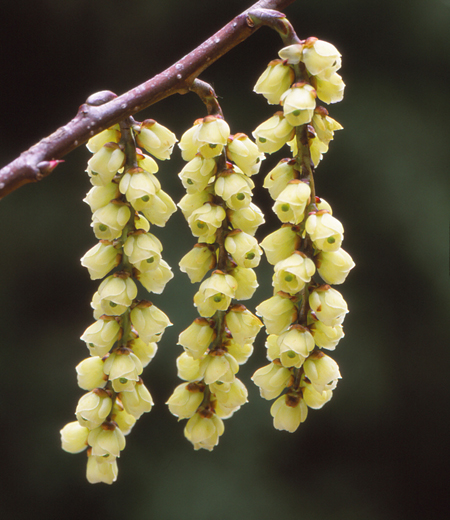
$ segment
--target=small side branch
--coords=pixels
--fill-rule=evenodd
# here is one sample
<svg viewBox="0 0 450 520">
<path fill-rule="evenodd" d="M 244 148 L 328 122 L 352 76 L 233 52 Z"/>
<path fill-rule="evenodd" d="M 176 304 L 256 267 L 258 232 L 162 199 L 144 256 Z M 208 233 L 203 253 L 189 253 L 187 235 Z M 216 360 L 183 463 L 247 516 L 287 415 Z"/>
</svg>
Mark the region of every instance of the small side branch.
<svg viewBox="0 0 450 520">
<path fill-rule="evenodd" d="M 253 22 L 249 15 L 250 11 L 255 10 L 260 14 L 263 9 L 284 9 L 296 0 L 260 0 L 238 16 L 194 50 L 176 63 L 158 75 L 118 97 L 111 92 L 105 91 L 94 94 L 80 107 L 74 119 L 23 153 L 16 159 L 0 170 L 0 199 L 25 184 L 40 180 L 51 173 L 65 155 L 88 140 L 92 136 L 149 106 L 176 93 L 184 94 L 189 91 L 194 80 L 208 67 L 221 57 L 252 34 L 262 24 Z"/>
</svg>

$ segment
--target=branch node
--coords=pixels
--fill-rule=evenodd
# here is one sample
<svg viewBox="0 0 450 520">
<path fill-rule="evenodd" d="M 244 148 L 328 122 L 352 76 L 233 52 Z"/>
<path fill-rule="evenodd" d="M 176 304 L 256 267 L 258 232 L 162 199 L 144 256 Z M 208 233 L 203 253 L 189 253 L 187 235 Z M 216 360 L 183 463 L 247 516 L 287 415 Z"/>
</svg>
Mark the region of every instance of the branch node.
<svg viewBox="0 0 450 520">
<path fill-rule="evenodd" d="M 87 105 L 95 106 L 99 106 L 104 104 L 108 102 L 117 97 L 117 95 L 111 91 L 107 90 L 103 90 L 90 95 L 87 99 L 86 102 Z"/>
</svg>

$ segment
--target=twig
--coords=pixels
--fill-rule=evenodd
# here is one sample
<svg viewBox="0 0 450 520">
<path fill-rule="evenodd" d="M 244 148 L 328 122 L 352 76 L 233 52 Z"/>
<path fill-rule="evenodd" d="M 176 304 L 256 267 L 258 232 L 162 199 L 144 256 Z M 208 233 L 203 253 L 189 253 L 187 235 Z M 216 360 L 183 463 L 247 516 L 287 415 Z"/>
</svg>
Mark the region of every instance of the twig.
<svg viewBox="0 0 450 520">
<path fill-rule="evenodd" d="M 256 31 L 262 24 L 255 24 L 248 15 L 249 11 L 256 9 L 283 9 L 296 0 L 259 0 L 194 50 L 169 68 L 149 80 L 118 97 L 110 91 L 105 91 L 94 94 L 80 107 L 75 118 L 38 143 L 0 170 L 0 199 L 23 185 L 40 180 L 50 174 L 59 163 L 61 158 L 74 149 L 87 141 L 90 137 L 157 102 L 176 93 L 183 94 L 188 92 L 194 80 L 209 66 Z M 273 11 L 268 16 L 283 17 L 280 13 Z"/>
</svg>

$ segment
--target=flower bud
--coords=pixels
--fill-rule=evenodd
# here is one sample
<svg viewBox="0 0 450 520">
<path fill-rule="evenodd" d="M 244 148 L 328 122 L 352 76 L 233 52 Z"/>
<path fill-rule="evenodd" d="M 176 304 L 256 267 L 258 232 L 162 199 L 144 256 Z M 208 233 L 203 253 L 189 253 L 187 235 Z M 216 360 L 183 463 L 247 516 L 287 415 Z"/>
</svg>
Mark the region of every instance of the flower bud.
<svg viewBox="0 0 450 520">
<path fill-rule="evenodd" d="M 231 383 L 234 379 L 234 375 L 239 371 L 239 366 L 234 357 L 227 353 L 222 354 L 224 355 L 208 355 L 202 359 L 201 364 L 204 368 L 203 376 L 205 384 L 211 384 L 220 381 L 226 383 Z"/>
<path fill-rule="evenodd" d="M 115 392 L 124 392 L 132 390 L 139 379 L 139 375 L 142 373 L 143 369 L 142 365 L 138 357 L 127 349 L 120 349 L 109 355 L 104 364 L 104 370 L 105 374 L 109 375 L 109 379 Z"/>
<path fill-rule="evenodd" d="M 142 208 L 142 212 L 147 219 L 153 224 L 159 227 L 164 227 L 171 215 L 176 212 L 176 205 L 169 195 L 161 189 L 154 195 L 150 197 L 150 206 Z"/>
<path fill-rule="evenodd" d="M 233 210 L 237 210 L 246 207 L 250 205 L 254 184 L 252 180 L 239 171 L 235 170 L 230 172 L 222 173 L 217 179 L 214 185 L 215 194 L 223 199 L 228 207 Z"/>
<path fill-rule="evenodd" d="M 194 450 L 205 449 L 211 451 L 218 444 L 219 436 L 223 434 L 224 430 L 223 421 L 215 415 L 209 417 L 205 417 L 198 413 L 195 413 L 189 420 L 186 425 L 184 432 L 186 437 L 194 446 Z"/>
<path fill-rule="evenodd" d="M 95 236 L 100 240 L 113 240 L 120 237 L 123 229 L 128 222 L 131 214 L 130 210 L 127 205 L 122 204 L 110 203 L 105 206 L 100 208 L 94 212 L 91 226 L 93 227 Z"/>
<path fill-rule="evenodd" d="M 285 118 L 282 112 L 277 112 L 275 115 L 257 127 L 253 133 L 253 136 L 260 151 L 267 153 L 272 153 L 277 151 L 285 144 L 292 139 L 295 133 L 295 130 L 291 124 Z"/>
<path fill-rule="evenodd" d="M 93 186 L 87 194 L 83 201 L 87 203 L 90 207 L 93 213 L 98 209 L 107 205 L 110 201 L 118 198 L 120 194 L 119 187 L 116 183 L 111 182 L 103 186 Z"/>
<path fill-rule="evenodd" d="M 86 427 L 90 430 L 96 428 L 102 424 L 111 411 L 112 401 L 108 394 L 103 390 L 94 390 L 81 397 L 78 403 L 75 414 L 80 425 Z"/>
<path fill-rule="evenodd" d="M 254 349 L 253 348 L 252 339 L 248 339 L 242 343 L 239 343 L 232 338 L 224 340 L 224 346 L 229 354 L 234 358 L 238 365 L 241 365 L 247 362 L 249 358 L 252 354 Z"/>
<path fill-rule="evenodd" d="M 152 292 L 156 294 L 161 294 L 163 291 L 167 283 L 173 278 L 173 274 L 170 267 L 164 260 L 160 260 L 158 267 L 152 270 L 141 272 L 135 274 L 136 277 L 144 287 L 147 291 Z"/>
<path fill-rule="evenodd" d="M 252 343 L 253 342 L 262 326 L 262 322 L 258 318 L 242 305 L 235 305 L 228 311 L 225 317 L 225 322 L 228 329 L 231 333 L 233 338 L 239 345 L 243 345 L 248 342 Z"/>
<path fill-rule="evenodd" d="M 200 385 L 193 383 L 185 384 L 187 383 L 182 383 L 181 385 L 177 386 L 172 394 L 166 403 L 168 406 L 171 413 L 181 419 L 189 418 L 193 416 L 202 402 L 204 396 L 203 387 Z"/>
<path fill-rule="evenodd" d="M 306 377 L 310 380 L 312 385 L 318 392 L 322 392 L 326 390 L 330 390 L 334 389 L 337 383 L 337 379 L 341 378 L 338 365 L 333 359 L 321 352 L 316 352 L 304 362 L 303 366 Z"/>
<path fill-rule="evenodd" d="M 345 280 L 349 272 L 355 265 L 350 255 L 340 247 L 337 251 L 332 251 L 328 252 L 322 251 L 317 255 L 318 266 L 318 270 L 321 277 L 327 284 L 342 284 Z"/>
<path fill-rule="evenodd" d="M 275 265 L 275 273 L 273 276 L 273 284 L 275 292 L 282 291 L 294 295 L 301 291 L 311 279 L 315 272 L 315 264 L 311 259 L 298 252 L 294 252 L 291 256 L 279 262 Z"/>
<path fill-rule="evenodd" d="M 99 319 L 93 324 L 89 326 L 81 337 L 81 340 L 85 341 L 89 349 L 92 356 L 99 356 L 100 358 L 107 354 L 119 337 L 120 329 L 119 323 L 113 319 Z"/>
<path fill-rule="evenodd" d="M 94 456 L 107 458 L 112 461 L 116 458 L 120 456 L 120 451 L 124 449 L 126 443 L 124 435 L 118 426 L 111 429 L 105 429 L 98 427 L 90 432 L 88 438 L 88 443 L 92 448 L 91 455 Z"/>
<path fill-rule="evenodd" d="M 284 430 L 292 433 L 296 431 L 300 424 L 306 420 L 308 409 L 304 401 L 293 398 L 289 395 L 283 395 L 276 400 L 271 407 L 270 412 L 274 419 L 274 427 L 278 430 Z"/>
<path fill-rule="evenodd" d="M 110 462 L 103 462 L 102 459 L 91 455 L 88 458 L 86 475 L 88 482 L 92 484 L 101 482 L 111 484 L 117 480 L 118 470 L 117 463 L 116 461 Z"/>
<path fill-rule="evenodd" d="M 334 137 L 334 132 L 343 128 L 337 121 L 328 116 L 328 112 L 322 107 L 316 109 L 312 121 L 312 123 L 318 139 L 327 146 Z"/>
<path fill-rule="evenodd" d="M 287 159 L 282 159 L 275 168 L 270 171 L 265 177 L 263 186 L 269 191 L 271 197 L 275 200 L 286 187 L 291 180 L 295 179 L 298 174 L 295 168 L 295 160 Z"/>
<path fill-rule="evenodd" d="M 138 167 L 149 173 L 153 174 L 157 172 L 159 170 L 158 166 L 156 162 L 152 157 L 142 153 L 139 153 L 139 151 L 137 151 L 136 156 Z"/>
<path fill-rule="evenodd" d="M 145 342 L 139 338 L 135 338 L 127 343 L 127 347 L 131 348 L 133 352 L 139 359 L 143 367 L 147 366 L 149 362 L 153 359 L 157 351 L 158 347 L 156 342 Z"/>
<path fill-rule="evenodd" d="M 278 196 L 273 207 L 274 212 L 276 213 L 281 222 L 288 223 L 298 224 L 303 221 L 306 206 L 310 199 L 311 191 L 309 186 L 307 183 L 297 180 L 292 180 Z"/>
<path fill-rule="evenodd" d="M 88 251 L 86 253 L 81 259 L 81 264 L 88 269 L 90 277 L 92 280 L 104 278 L 111 270 L 119 264 L 120 260 L 120 256 L 119 252 L 112 244 L 100 242 Z"/>
<path fill-rule="evenodd" d="M 118 170 L 123 167 L 125 160 L 125 155 L 117 143 L 109 142 L 102 146 L 91 158 L 88 162 L 88 166 L 87 171 L 91 179 L 91 183 L 96 186 L 103 186 L 111 182 Z"/>
<path fill-rule="evenodd" d="M 295 251 L 300 239 L 296 229 L 291 226 L 283 226 L 282 228 L 270 234 L 261 242 L 261 246 L 264 250 L 268 262 L 273 265 L 291 256 Z"/>
<path fill-rule="evenodd" d="M 322 287 L 311 292 L 309 299 L 309 304 L 314 317 L 324 323 L 325 325 L 333 327 L 342 323 L 348 310 L 347 304 L 341 294 L 328 286 L 322 286 Z"/>
<path fill-rule="evenodd" d="M 136 330 L 140 338 L 145 342 L 156 341 L 153 339 L 154 335 L 163 333 L 166 327 L 172 325 L 166 314 L 159 309 L 154 305 L 147 306 L 149 302 L 142 302 L 130 311 L 130 318 L 133 326 Z"/>
<path fill-rule="evenodd" d="M 250 202 L 249 206 L 240 208 L 240 209 L 230 212 L 229 220 L 232 225 L 234 229 L 239 229 L 248 234 L 254 236 L 258 227 L 265 222 L 264 216 L 261 210 L 254 204 Z"/>
<path fill-rule="evenodd" d="M 345 85 L 340 75 L 334 72 L 329 78 L 325 79 L 318 77 L 315 78 L 315 82 L 317 95 L 323 102 L 328 103 L 335 103 L 341 101 L 343 98 Z"/>
<path fill-rule="evenodd" d="M 216 258 L 213 251 L 205 244 L 196 244 L 193 249 L 189 252 L 180 260 L 179 265 L 181 271 L 188 274 L 191 283 L 200 282 L 208 271 L 214 268 L 216 263 Z"/>
<path fill-rule="evenodd" d="M 269 104 L 278 104 L 283 93 L 288 90 L 295 78 L 294 70 L 286 63 L 282 60 L 274 60 L 269 63 L 267 68 L 258 80 L 254 88 L 255 92 L 264 95 Z"/>
<path fill-rule="evenodd" d="M 180 333 L 178 343 L 180 345 L 185 349 L 186 353 L 193 357 L 195 360 L 201 358 L 205 353 L 216 335 L 214 329 L 210 327 L 210 323 L 204 318 L 198 318 L 186 329 Z"/>
<path fill-rule="evenodd" d="M 161 190 L 161 186 L 156 176 L 146 171 L 142 171 L 139 167 L 133 171 L 128 171 L 122 178 L 119 185 L 120 192 L 125 195 L 127 201 L 132 205 L 135 210 L 139 211 L 151 207 L 154 195 Z"/>
<path fill-rule="evenodd" d="M 91 153 L 95 153 L 99 151 L 104 145 L 111 142 L 118 143 L 121 136 L 120 129 L 119 125 L 115 125 L 90 138 L 86 145 L 86 146 Z"/>
<path fill-rule="evenodd" d="M 294 44 L 283 48 L 279 51 L 279 55 L 282 60 L 286 60 L 290 64 L 298 64 L 302 58 L 303 46 L 302 44 Z"/>
<path fill-rule="evenodd" d="M 192 160 L 187 163 L 179 174 L 179 176 L 188 194 L 195 193 L 204 190 L 217 170 L 216 161 L 212 158 L 207 159 L 197 154 Z"/>
<path fill-rule="evenodd" d="M 319 409 L 323 407 L 332 397 L 332 390 L 325 390 L 322 392 L 317 391 L 312 384 L 306 384 L 306 382 L 304 387 L 302 384 L 302 393 L 303 399 L 307 406 L 314 409 Z"/>
<path fill-rule="evenodd" d="M 280 350 L 280 359 L 283 365 L 283 366 L 290 367 L 294 366 L 298 369 L 302 365 L 305 359 L 314 348 L 315 345 L 313 337 L 308 330 L 300 326 L 294 326 L 294 327 L 280 335 L 277 339 L 277 343 Z"/>
<path fill-rule="evenodd" d="M 302 60 L 310 74 L 313 75 L 325 74 L 339 69 L 341 65 L 341 55 L 333 44 L 317 39 L 314 42 L 312 38 L 310 44 L 304 46 Z"/>
<path fill-rule="evenodd" d="M 272 363 L 257 370 L 251 378 L 260 389 L 260 393 L 262 398 L 269 400 L 273 399 L 278 396 L 286 387 L 291 376 L 291 371 L 287 368 L 277 364 Z"/>
<path fill-rule="evenodd" d="M 253 237 L 244 232 L 239 230 L 232 231 L 234 232 L 229 233 L 225 240 L 224 245 L 227 252 L 231 255 L 238 266 L 242 267 L 251 268 L 255 267 L 259 264 L 262 251 L 258 244 L 257 240 Z"/>
<path fill-rule="evenodd" d="M 89 433 L 89 429 L 84 426 L 81 426 L 78 421 L 74 421 L 67 424 L 60 430 L 61 437 L 62 449 L 70 453 L 79 453 L 87 448 L 87 440 Z"/>
<path fill-rule="evenodd" d="M 213 383 L 210 387 L 211 393 L 216 397 L 215 410 L 217 416 L 223 419 L 229 417 L 243 405 L 247 402 L 248 392 L 244 384 L 239 379 L 235 378 L 231 383 Z"/>
<path fill-rule="evenodd" d="M 193 211 L 188 219 L 188 223 L 194 236 L 199 237 L 199 240 L 207 243 L 214 242 L 215 233 L 222 223 L 226 216 L 226 212 L 221 206 L 213 205 L 209 203 L 205 203 L 204 205 Z"/>
<path fill-rule="evenodd" d="M 219 116 L 208 116 L 194 122 L 194 126 L 184 133 L 180 141 L 179 146 L 182 151 L 182 156 L 184 160 L 189 161 L 193 159 L 198 151 L 204 158 L 211 158 L 220 155 L 230 133 L 229 125 Z"/>
<path fill-rule="evenodd" d="M 214 271 L 211 277 L 202 282 L 198 291 L 194 297 L 194 303 L 198 310 L 200 315 L 204 317 L 210 317 L 218 310 L 227 310 L 231 302 L 231 299 L 234 298 L 237 285 L 235 278 L 229 274 L 225 274 L 219 271 Z"/>
<path fill-rule="evenodd" d="M 184 351 L 177 359 L 176 363 L 178 372 L 177 373 L 179 378 L 188 381 L 198 381 L 202 379 L 205 367 L 205 364 L 201 364 L 201 359 L 194 359 L 191 355 Z"/>
<path fill-rule="evenodd" d="M 119 394 L 122 403 L 126 411 L 137 419 L 144 413 L 150 412 L 153 405 L 153 401 L 149 391 L 142 382 L 138 382 L 131 391 L 126 391 Z"/>
<path fill-rule="evenodd" d="M 107 382 L 107 377 L 105 377 L 103 360 L 100 357 L 97 356 L 93 357 L 87 358 L 80 362 L 76 367 L 78 385 L 83 389 L 90 391 L 96 388 L 103 388 Z"/>
<path fill-rule="evenodd" d="M 311 332 L 314 338 L 316 345 L 320 348 L 324 348 L 328 350 L 334 350 L 336 346 L 339 341 L 344 335 L 343 329 L 342 325 L 338 324 L 334 326 L 326 326 L 322 321 L 318 321 L 313 323 L 310 327 Z"/>
<path fill-rule="evenodd" d="M 234 297 L 238 300 L 247 300 L 251 298 L 256 290 L 258 286 L 256 275 L 253 269 L 239 266 L 235 268 L 230 270 L 230 274 L 235 280 L 237 284 Z"/>
<path fill-rule="evenodd" d="M 138 145 L 146 150 L 158 159 L 163 160 L 169 159 L 173 149 L 173 147 L 177 140 L 175 134 L 165 127 L 150 118 L 141 123 L 140 128 L 134 128 Z"/>
<path fill-rule="evenodd" d="M 322 212 L 321 211 L 309 215 L 306 221 L 305 228 L 316 248 L 322 251 L 336 251 L 340 248 L 343 238 L 344 229 L 340 221 L 327 212 Z"/>
<path fill-rule="evenodd" d="M 125 242 L 123 248 L 131 264 L 141 272 L 149 271 L 157 268 L 161 260 L 162 245 L 157 237 L 150 233 L 144 233 L 146 234 L 130 235 Z"/>
<path fill-rule="evenodd" d="M 98 291 L 101 303 L 101 307 L 104 313 L 108 315 L 114 315 L 118 316 L 123 314 L 130 306 L 132 302 L 137 296 L 137 288 L 135 283 L 130 277 L 124 278 L 112 275 L 109 275 L 100 285 Z"/>
<path fill-rule="evenodd" d="M 264 301 L 256 307 L 256 311 L 257 315 L 262 317 L 268 334 L 281 334 L 286 331 L 289 326 L 294 322 L 297 316 L 297 310 L 295 305 L 288 297 L 284 297 L 277 294 L 276 295 L 267 300 Z"/>
<path fill-rule="evenodd" d="M 312 86 L 306 83 L 296 83 L 281 96 L 281 103 L 283 106 L 283 113 L 288 123 L 293 126 L 299 126 L 310 122 L 313 116 L 316 105 L 316 92 Z"/>
<path fill-rule="evenodd" d="M 179 201 L 178 205 L 187 221 L 194 211 L 198 209 L 207 203 L 212 202 L 213 198 L 212 194 L 209 188 L 201 192 L 191 194 L 187 194 Z"/>
<path fill-rule="evenodd" d="M 236 164 L 246 175 L 250 176 L 258 173 L 260 169 L 261 163 L 264 158 L 264 154 L 260 152 L 256 144 L 249 139 L 247 135 L 239 133 L 228 138 L 227 155 L 228 159 Z"/>
</svg>

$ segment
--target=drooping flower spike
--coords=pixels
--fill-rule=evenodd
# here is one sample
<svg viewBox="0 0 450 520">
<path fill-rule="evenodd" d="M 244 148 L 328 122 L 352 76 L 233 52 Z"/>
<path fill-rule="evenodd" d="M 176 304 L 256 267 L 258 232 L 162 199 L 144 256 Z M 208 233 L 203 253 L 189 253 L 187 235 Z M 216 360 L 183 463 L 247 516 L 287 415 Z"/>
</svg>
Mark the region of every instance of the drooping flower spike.
<svg viewBox="0 0 450 520">
<path fill-rule="evenodd" d="M 163 246 L 156 236 L 149 232 L 151 223 L 162 227 L 176 208 L 174 202 L 163 190 L 155 174 L 158 170 L 156 161 L 136 148 L 136 142 L 159 159 L 168 159 L 176 140 L 174 134 L 152 119 L 139 124 L 131 121 L 124 122 L 100 133 L 88 142 L 87 147 L 94 155 L 89 161 L 87 170 L 93 185 L 85 200 L 93 212 L 92 226 L 99 242 L 84 255 L 80 262 L 87 268 L 92 279 L 103 279 L 93 300 L 95 322 L 87 328 L 81 338 L 86 343 L 91 357 L 84 359 L 76 368 L 79 386 L 88 392 L 79 401 L 76 411 L 76 421 L 67 424 L 61 431 L 62 446 L 64 450 L 74 453 L 88 449 L 87 478 L 90 483 L 102 482 L 110 484 L 116 480 L 118 472 L 117 459 L 125 446 L 125 437 L 142 414 L 151 410 L 154 401 L 141 378 L 142 370 L 156 354 L 157 344 L 170 322 L 167 316 L 150 302 L 136 300 L 139 282 L 150 292 L 161 293 L 165 285 L 173 276 L 170 268 L 161 255 Z"/>
<path fill-rule="evenodd" d="M 257 174 L 264 156 L 245 134 L 230 135 L 229 126 L 223 119 L 211 87 L 199 82 L 196 88 L 201 97 L 207 95 L 215 108 L 215 113 L 194 122 L 194 126 L 185 132 L 180 141 L 183 158 L 189 161 L 179 175 L 188 193 L 179 204 L 198 243 L 180 261 L 180 269 L 188 275 L 193 283 L 203 280 L 193 299 L 200 316 L 179 335 L 179 344 L 185 349 L 177 361 L 179 377 L 186 382 L 177 387 L 167 402 L 170 411 L 180 419 L 188 419 L 184 433 L 195 449 L 213 450 L 224 430 L 223 419 L 228 418 L 247 401 L 247 391 L 244 385 L 236 376 L 240 364 L 245 363 L 253 349 L 252 344 L 263 323 L 244 306 L 233 302 L 250 298 L 257 286 L 253 269 L 260 263 L 261 250 L 254 236 L 257 228 L 264 220 L 261 210 L 251 202 L 253 183 L 249 176 Z M 203 278 L 212 270 L 208 278 Z"/>
<path fill-rule="evenodd" d="M 328 284 L 342 284 L 354 264 L 349 254 L 342 249 L 343 225 L 332 215 L 331 206 L 315 194 L 314 168 L 327 150 L 335 131 L 343 127 L 329 117 L 327 109 L 316 104 L 316 98 L 327 103 L 341 101 L 344 87 L 342 80 L 336 72 L 341 66 L 340 54 L 333 45 L 312 37 L 305 41 L 286 46 L 279 53 L 281 60 L 272 61 L 256 83 L 254 91 L 264 94 L 270 104 L 279 103 L 283 108 L 254 131 L 257 146 L 262 151 L 273 153 L 289 142 L 294 157 L 284 159 L 266 176 L 264 184 L 275 201 L 273 210 L 283 225 L 280 229 L 267 236 L 261 243 L 268 260 L 274 267 L 273 283 L 274 295 L 256 307 L 257 314 L 262 317 L 268 335 L 266 343 L 269 364 L 256 371 L 252 379 L 259 388 L 262 397 L 269 400 L 277 398 L 270 410 L 276 429 L 294 432 L 307 416 L 308 408 L 318 409 L 331 399 L 333 390 L 341 376 L 336 362 L 323 353 L 322 349 L 334 350 L 343 335 L 342 323 L 348 310 L 342 295 Z"/>
</svg>

